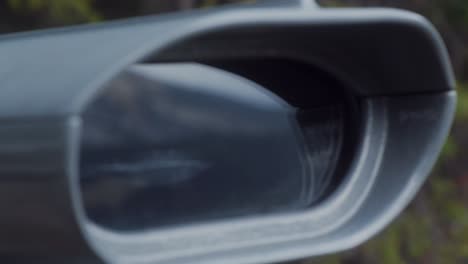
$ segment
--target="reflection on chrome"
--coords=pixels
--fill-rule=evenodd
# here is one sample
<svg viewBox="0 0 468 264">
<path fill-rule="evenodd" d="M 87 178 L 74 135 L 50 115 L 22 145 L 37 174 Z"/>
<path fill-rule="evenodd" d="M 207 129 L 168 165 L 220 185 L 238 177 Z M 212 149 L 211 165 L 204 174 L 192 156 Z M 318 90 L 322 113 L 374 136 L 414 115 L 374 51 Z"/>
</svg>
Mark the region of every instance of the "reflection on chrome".
<svg viewBox="0 0 468 264">
<path fill-rule="evenodd" d="M 304 125 L 313 127 L 302 133 L 303 126 L 298 123 L 296 109 L 269 91 L 241 77 L 207 66 L 196 64 L 162 64 L 133 66 L 110 83 L 107 87 L 86 110 L 83 117 L 80 175 L 86 210 L 89 218 L 103 227 L 127 231 L 204 221 L 210 221 L 230 216 L 246 216 L 292 210 L 309 206 L 316 198 L 317 189 L 324 189 L 312 177 L 326 177 L 318 174 L 328 174 L 319 166 L 312 169 L 309 163 L 334 161 L 340 147 L 339 134 L 340 124 L 304 119 Z M 304 144 L 304 136 L 320 130 L 326 141 Z M 322 109 L 320 115 L 339 117 L 337 109 Z"/>
</svg>

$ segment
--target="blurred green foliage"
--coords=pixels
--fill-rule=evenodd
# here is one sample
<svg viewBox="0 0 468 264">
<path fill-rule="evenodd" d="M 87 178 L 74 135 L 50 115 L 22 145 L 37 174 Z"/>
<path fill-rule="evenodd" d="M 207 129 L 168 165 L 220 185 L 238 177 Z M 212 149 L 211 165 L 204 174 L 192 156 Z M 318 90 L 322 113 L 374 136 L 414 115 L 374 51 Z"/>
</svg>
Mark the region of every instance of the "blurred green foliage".
<svg viewBox="0 0 468 264">
<path fill-rule="evenodd" d="M 57 24 L 65 25 L 68 24 L 99 21 L 101 18 L 98 12 L 93 7 L 93 0 L 8 0 L 9 7 L 16 12 L 42 14 L 49 20 Z"/>
<path fill-rule="evenodd" d="M 464 0 L 438 0 L 433 2 L 433 6 L 429 5 L 427 6 L 433 11 L 432 17 L 435 22 L 439 22 L 436 20 L 442 16 L 446 18 L 449 22 L 451 26 L 456 27 L 465 27 L 468 23 L 468 1 Z"/>
<path fill-rule="evenodd" d="M 459 102 L 457 106 L 457 120 L 468 120 L 468 85 L 459 85 L 458 92 L 458 102 Z M 468 27 L 468 22 L 467 25 Z"/>
</svg>

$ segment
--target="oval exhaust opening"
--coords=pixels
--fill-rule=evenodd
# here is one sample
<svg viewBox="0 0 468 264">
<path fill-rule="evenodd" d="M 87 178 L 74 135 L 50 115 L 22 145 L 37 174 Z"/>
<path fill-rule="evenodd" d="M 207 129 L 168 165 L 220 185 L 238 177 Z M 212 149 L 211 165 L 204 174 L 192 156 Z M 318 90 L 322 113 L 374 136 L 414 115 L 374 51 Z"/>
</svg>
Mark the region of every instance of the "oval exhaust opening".
<svg viewBox="0 0 468 264">
<path fill-rule="evenodd" d="M 86 212 L 90 220 L 102 227 L 119 231 L 136 231 L 152 228 L 164 228 L 244 217 L 248 217 L 305 210 L 329 195 L 341 180 L 339 176 L 345 166 L 342 156 L 349 154 L 350 136 L 356 133 L 349 125 L 352 104 L 338 83 L 321 74 L 283 60 L 257 61 L 257 65 L 250 61 L 216 61 L 197 63 L 171 63 L 134 65 L 109 83 L 88 107 L 82 117 L 83 126 L 80 165 L 80 180 Z M 281 78 L 272 78 L 281 73 Z"/>
</svg>

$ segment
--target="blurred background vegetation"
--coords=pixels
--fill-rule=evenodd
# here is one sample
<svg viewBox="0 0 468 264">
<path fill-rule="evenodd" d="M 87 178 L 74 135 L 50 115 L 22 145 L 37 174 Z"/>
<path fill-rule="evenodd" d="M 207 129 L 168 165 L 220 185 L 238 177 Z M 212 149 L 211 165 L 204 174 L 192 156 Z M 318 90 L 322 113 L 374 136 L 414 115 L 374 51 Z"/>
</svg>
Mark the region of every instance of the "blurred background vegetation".
<svg viewBox="0 0 468 264">
<path fill-rule="evenodd" d="M 459 83 L 459 103 L 456 123 L 433 175 L 415 200 L 403 214 L 392 225 L 376 238 L 359 248 L 342 254 L 313 260 L 304 260 L 295 263 L 308 264 L 314 263 L 335 264 L 373 263 L 392 264 L 418 263 L 423 264 L 441 263 L 448 264 L 468 263 L 468 89 L 468 0 L 319 0 L 321 5 L 331 7 L 360 6 L 388 6 L 408 9 L 422 14 L 430 19 L 440 31 L 448 47 Z M 0 2 L 0 33 L 5 33 L 82 23 L 93 23 L 106 20 L 152 14 L 210 6 L 241 1 L 217 0 L 5 0 Z"/>
</svg>

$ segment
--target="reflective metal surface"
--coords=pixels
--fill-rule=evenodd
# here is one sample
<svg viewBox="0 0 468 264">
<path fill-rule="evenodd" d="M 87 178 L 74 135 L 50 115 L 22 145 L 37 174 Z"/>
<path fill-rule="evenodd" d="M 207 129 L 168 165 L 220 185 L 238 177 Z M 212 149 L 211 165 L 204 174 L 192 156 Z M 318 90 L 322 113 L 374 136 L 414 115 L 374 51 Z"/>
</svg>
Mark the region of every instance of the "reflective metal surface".
<svg viewBox="0 0 468 264">
<path fill-rule="evenodd" d="M 139 65 L 132 67 L 108 85 L 83 115 L 81 162 L 81 183 L 88 215 L 96 223 L 106 228 L 128 231 L 209 221 L 236 216 L 249 216 L 294 210 L 308 207 L 322 194 L 333 171 L 341 147 L 342 123 L 341 108 L 331 106 L 300 113 L 281 99 L 265 89 L 241 77 L 207 66 L 196 64 L 177 64 Z"/>
</svg>

